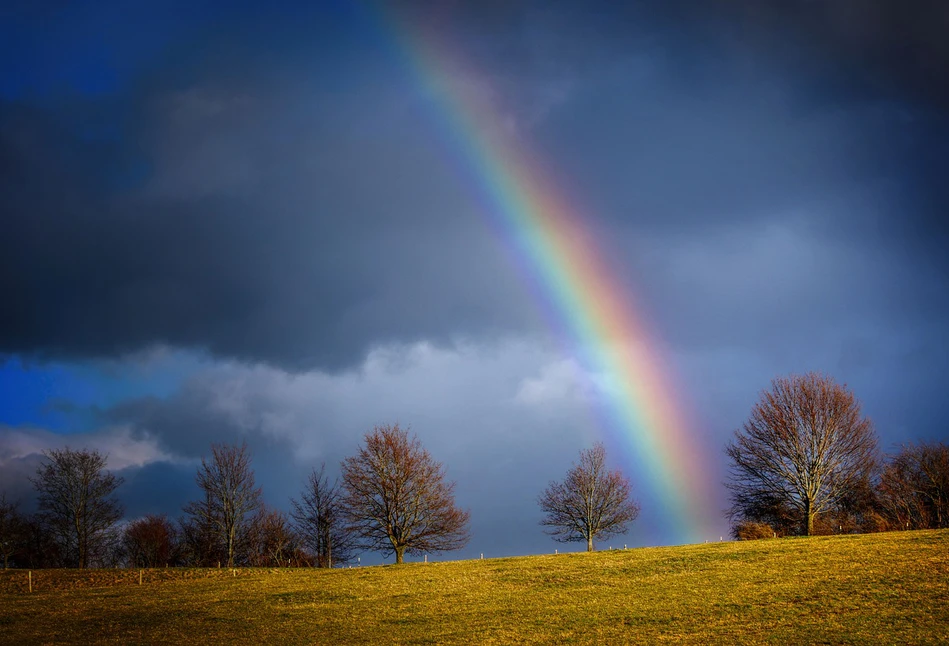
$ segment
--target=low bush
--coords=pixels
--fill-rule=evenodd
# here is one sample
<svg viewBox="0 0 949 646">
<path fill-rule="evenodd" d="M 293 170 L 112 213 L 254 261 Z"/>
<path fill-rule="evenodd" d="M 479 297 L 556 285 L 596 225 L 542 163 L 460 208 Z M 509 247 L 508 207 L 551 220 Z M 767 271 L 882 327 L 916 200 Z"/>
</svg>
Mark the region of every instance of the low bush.
<svg viewBox="0 0 949 646">
<path fill-rule="evenodd" d="M 768 539 L 776 537 L 776 532 L 769 524 L 750 521 L 745 521 L 736 525 L 733 531 L 734 536 L 739 540 L 747 540 Z"/>
</svg>

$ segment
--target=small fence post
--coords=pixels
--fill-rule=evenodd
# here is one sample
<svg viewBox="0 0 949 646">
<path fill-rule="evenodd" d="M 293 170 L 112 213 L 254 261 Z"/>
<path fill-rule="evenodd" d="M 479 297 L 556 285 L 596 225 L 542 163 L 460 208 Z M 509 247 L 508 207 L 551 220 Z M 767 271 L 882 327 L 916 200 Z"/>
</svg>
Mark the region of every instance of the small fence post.
<svg viewBox="0 0 949 646">
<path fill-rule="evenodd" d="M 32 573 L 33 572 L 29 571 L 28 572 L 29 592 L 32 593 Z"/>
</svg>

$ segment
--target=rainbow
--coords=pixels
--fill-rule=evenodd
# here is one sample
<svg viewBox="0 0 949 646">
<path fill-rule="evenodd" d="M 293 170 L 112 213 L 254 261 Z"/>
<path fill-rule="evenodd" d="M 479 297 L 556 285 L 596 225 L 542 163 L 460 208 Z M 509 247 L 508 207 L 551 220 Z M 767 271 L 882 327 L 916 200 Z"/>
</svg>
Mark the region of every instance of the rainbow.
<svg viewBox="0 0 949 646">
<path fill-rule="evenodd" d="M 662 505 L 663 535 L 678 543 L 696 542 L 708 537 L 711 486 L 706 463 L 700 456 L 664 370 L 665 363 L 653 348 L 655 338 L 641 316 L 637 317 L 631 293 L 619 283 L 606 264 L 583 217 L 538 160 L 531 157 L 524 141 L 513 133 L 485 90 L 489 86 L 448 44 L 439 40 L 436 29 L 426 30 L 419 24 L 406 25 L 393 15 L 381 14 L 381 30 L 391 39 L 417 85 L 435 107 L 432 114 L 468 179 L 473 179 L 491 223 L 525 269 L 532 287 L 541 297 L 543 308 L 554 317 L 554 325 L 566 334 L 572 351 L 580 355 L 581 364 L 604 379 L 607 423 L 611 444 L 618 444 L 653 489 L 649 500 Z"/>
</svg>

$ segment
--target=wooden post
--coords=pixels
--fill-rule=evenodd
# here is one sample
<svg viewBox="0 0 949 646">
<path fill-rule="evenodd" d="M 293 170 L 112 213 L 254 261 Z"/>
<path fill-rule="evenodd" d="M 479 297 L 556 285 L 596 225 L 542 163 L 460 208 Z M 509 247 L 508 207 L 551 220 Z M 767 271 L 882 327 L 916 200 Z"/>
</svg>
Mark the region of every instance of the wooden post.
<svg viewBox="0 0 949 646">
<path fill-rule="evenodd" d="M 139 585 L 142 585 L 143 579 L 143 572 L 140 568 L 139 577 Z"/>
<path fill-rule="evenodd" d="M 32 572 L 28 571 L 29 591 L 31 594 L 32 592 Z"/>
</svg>

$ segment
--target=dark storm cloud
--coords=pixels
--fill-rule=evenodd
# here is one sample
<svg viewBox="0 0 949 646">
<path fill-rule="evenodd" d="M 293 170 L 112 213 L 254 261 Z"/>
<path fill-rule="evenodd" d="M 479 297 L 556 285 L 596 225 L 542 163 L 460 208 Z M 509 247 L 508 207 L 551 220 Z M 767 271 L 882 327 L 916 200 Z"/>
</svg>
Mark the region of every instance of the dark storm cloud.
<svg viewBox="0 0 949 646">
<path fill-rule="evenodd" d="M 243 9 L 181 45 L 170 46 L 111 96 L 11 102 L 0 105 L 0 281 L 6 313 L 0 322 L 0 352 L 55 357 L 113 356 L 154 344 L 206 349 L 215 355 L 301 368 L 351 366 L 381 343 L 523 331 L 537 325 L 508 257 L 484 225 L 467 179 L 431 125 L 425 106 L 384 43 L 353 13 L 312 11 L 295 20 Z M 883 294 L 901 288 L 910 310 L 920 310 L 932 291 L 915 273 L 945 278 L 945 149 L 949 142 L 945 89 L 945 7 L 937 3 L 854 2 L 678 2 L 585 9 L 573 4 L 451 4 L 405 3 L 406 17 L 431 21 L 454 35 L 492 84 L 519 127 L 529 129 L 541 154 L 585 199 L 607 239 L 685 243 L 743 227 L 748 244 L 757 244 L 768 223 L 802 211 L 800 228 L 904 271 L 899 277 L 880 275 Z M 727 321 L 698 330 L 686 305 L 716 292 L 684 293 L 675 267 L 643 263 L 639 256 L 630 262 L 666 322 L 682 329 L 675 340 L 741 327 Z M 841 290 L 858 261 L 828 267 Z M 693 269 L 713 276 L 699 253 Z M 822 303 L 797 301 L 799 314 Z M 930 302 L 930 308 L 944 314 L 946 301 Z"/>
<path fill-rule="evenodd" d="M 125 518 L 134 519 L 149 514 L 159 515 L 164 514 L 173 518 L 181 515 L 181 509 L 185 503 L 198 497 L 199 490 L 194 481 L 197 466 L 193 464 L 178 464 L 167 462 L 156 462 L 139 467 L 129 468 L 116 472 L 125 482 L 116 492 L 125 507 Z"/>
<path fill-rule="evenodd" d="M 492 325 L 500 302 L 511 313 L 519 309 L 509 289 L 505 295 L 501 253 L 473 217 L 449 203 L 445 195 L 457 190 L 425 144 L 400 133 L 385 132 L 381 141 L 370 134 L 328 132 L 326 109 L 284 129 L 267 123 L 285 112 L 279 103 L 260 104 L 230 93 L 194 92 L 170 98 L 158 109 L 167 120 L 141 133 L 150 141 L 151 159 L 126 159 L 114 141 L 88 143 L 33 111 L 6 112 L 2 140 L 4 235 L 0 240 L 0 277 L 8 308 L 0 333 L 3 351 L 54 356 L 116 355 L 153 343 L 205 348 L 216 354 L 298 366 L 348 364 L 362 356 L 369 345 L 394 339 L 443 338 L 460 333 Z M 136 181 L 108 171 L 133 173 L 148 162 L 149 178 L 134 190 L 118 191 L 108 183 Z"/>
<path fill-rule="evenodd" d="M 37 470 L 43 463 L 43 459 L 40 454 L 36 453 L 26 456 L 3 460 L 3 468 L 0 472 L 0 492 L 4 493 L 8 501 L 18 504 L 20 511 L 31 514 L 36 508 L 35 493 L 30 478 L 35 477 Z"/>
<path fill-rule="evenodd" d="M 684 178 L 683 189 L 690 190 L 694 178 L 714 180 L 723 168 L 746 173 L 750 181 L 732 196 L 734 206 L 750 191 L 752 199 L 776 183 L 769 175 L 782 174 L 792 193 L 814 193 L 841 180 L 896 181 L 922 207 L 934 192 L 944 205 L 943 181 L 937 183 L 942 167 L 934 155 L 946 141 L 949 103 L 949 41 L 939 36 L 949 31 L 949 6 L 937 1 L 905 3 L 898 0 L 769 1 L 721 0 L 713 1 L 676 0 L 662 3 L 627 4 L 623 9 L 604 11 L 598 24 L 609 37 L 598 40 L 618 60 L 633 50 L 647 55 L 638 67 L 618 65 L 613 79 L 599 90 L 616 102 L 600 115 L 622 133 L 638 123 L 648 135 L 653 124 L 660 126 L 654 136 L 621 142 L 635 154 L 636 148 L 656 149 L 650 138 L 671 144 L 658 161 L 662 172 L 674 171 L 666 161 L 697 165 L 677 175 Z M 909 210 L 910 224 L 945 231 L 932 211 Z M 631 84 L 645 73 L 659 74 L 662 81 L 641 91 L 622 94 L 621 82 Z M 599 97 L 600 110 L 612 102 Z M 731 187 L 726 173 L 723 189 Z M 743 147 L 755 155 L 741 154 Z"/>
<path fill-rule="evenodd" d="M 894 205 L 880 227 L 884 236 L 896 236 L 888 242 L 912 254 L 920 247 L 928 250 L 930 256 L 943 257 L 942 248 L 949 240 L 949 218 L 944 217 L 949 199 L 949 187 L 944 180 L 947 165 L 938 151 L 949 145 L 949 38 L 949 5 L 939 0 L 860 0 L 792 1 L 721 0 L 708 3 L 690 2 L 678 3 L 682 10 L 668 20 L 668 25 L 687 23 L 705 47 L 718 49 L 718 60 L 789 81 L 797 94 L 788 98 L 806 110 L 834 110 L 845 119 L 854 119 L 855 133 L 863 142 L 852 152 L 862 163 L 864 181 L 891 185 Z M 946 276 L 946 263 L 939 263 L 941 272 Z"/>
<path fill-rule="evenodd" d="M 121 494 L 128 515 L 178 512 L 196 494 L 194 471 L 212 442 L 248 442 L 267 503 L 284 510 L 311 468 L 324 460 L 332 472 L 375 423 L 410 424 L 457 485 L 458 503 L 472 510 L 474 539 L 461 556 L 536 553 L 556 548 L 537 526 L 536 493 L 551 479 L 561 477 L 580 448 L 633 431 L 599 420 L 608 375 L 591 374 L 550 338 L 498 233 L 487 226 L 480 193 L 429 96 L 415 83 L 375 12 L 352 3 L 310 3 L 303 9 L 276 2 L 254 7 L 211 3 L 139 13 L 126 3 L 64 4 L 63 11 L 16 11 L 18 37 L 0 39 L 0 352 L 70 362 L 108 356 L 124 367 L 138 348 L 171 346 L 169 375 L 120 392 L 93 371 L 78 377 L 93 392 L 80 402 L 48 401 L 93 430 L 65 436 L 27 427 L 0 427 L 0 489 L 30 502 L 29 480 L 44 449 L 70 444 L 102 449 L 126 481 Z M 634 313 L 655 324 L 638 342 L 657 345 L 705 468 L 712 516 L 726 506 L 721 446 L 748 413 L 757 393 L 776 375 L 822 369 L 852 386 L 878 427 L 884 449 L 907 439 L 945 439 L 949 344 L 946 224 L 949 129 L 947 110 L 945 4 L 880 0 L 799 1 L 670 0 L 634 3 L 510 2 L 404 2 L 384 4 L 409 24 L 433 29 L 467 62 L 450 81 L 482 94 L 574 202 L 616 278 L 635 296 Z M 632 479 L 644 513 L 622 542 L 643 545 L 667 542 L 664 501 L 641 467 L 656 456 L 623 453 L 617 443 L 610 454 Z M 702 530 L 713 540 L 728 530 L 718 516 Z M 179 14 L 203 16 L 188 26 Z"/>
<path fill-rule="evenodd" d="M 898 99 L 910 99 L 949 109 L 949 89 L 945 81 L 949 72 L 949 44 L 945 37 L 949 24 L 949 6 L 939 0 L 917 0 L 910 2 L 895 0 L 843 0 L 779 2 L 755 2 L 751 0 L 723 0 L 717 4 L 736 27 L 730 31 L 735 42 L 742 42 L 789 64 L 799 64 L 816 77 L 826 74 L 844 89 L 857 90 Z M 797 46 L 790 49 L 774 38 L 774 34 L 788 34 Z"/>
</svg>

